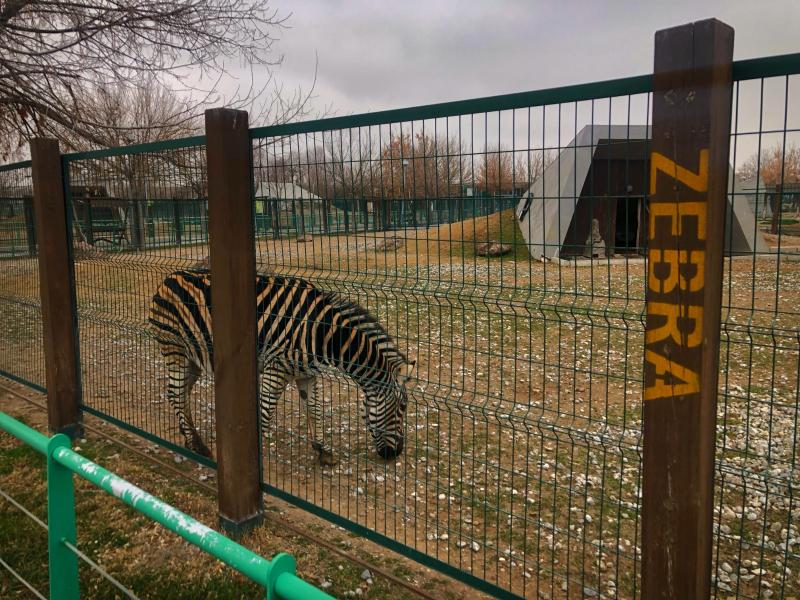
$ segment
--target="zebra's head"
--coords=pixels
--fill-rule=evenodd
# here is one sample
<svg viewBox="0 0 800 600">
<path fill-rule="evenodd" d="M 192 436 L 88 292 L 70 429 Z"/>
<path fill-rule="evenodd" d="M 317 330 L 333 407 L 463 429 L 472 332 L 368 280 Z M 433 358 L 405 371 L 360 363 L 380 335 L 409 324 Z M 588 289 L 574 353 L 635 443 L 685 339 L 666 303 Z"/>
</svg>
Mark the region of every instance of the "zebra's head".
<svg viewBox="0 0 800 600">
<path fill-rule="evenodd" d="M 407 393 L 406 386 L 413 373 L 416 361 L 404 360 L 392 368 L 388 383 L 380 388 L 371 399 L 367 394 L 367 422 L 368 428 L 373 437 L 378 455 L 385 460 L 391 460 L 401 454 L 404 446 L 404 418 L 407 407 Z"/>
</svg>

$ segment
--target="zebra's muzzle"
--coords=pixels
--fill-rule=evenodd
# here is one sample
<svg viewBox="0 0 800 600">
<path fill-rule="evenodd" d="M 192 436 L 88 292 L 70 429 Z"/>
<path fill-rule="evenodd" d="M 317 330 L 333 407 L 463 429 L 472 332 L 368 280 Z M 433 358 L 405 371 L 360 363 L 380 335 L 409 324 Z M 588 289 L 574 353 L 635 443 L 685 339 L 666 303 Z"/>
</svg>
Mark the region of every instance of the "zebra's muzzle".
<svg viewBox="0 0 800 600">
<path fill-rule="evenodd" d="M 380 457 L 386 460 L 391 460 L 395 458 L 401 454 L 404 446 L 404 441 L 401 437 L 397 442 L 397 443 L 394 447 L 385 445 L 378 448 L 377 452 Z"/>
</svg>

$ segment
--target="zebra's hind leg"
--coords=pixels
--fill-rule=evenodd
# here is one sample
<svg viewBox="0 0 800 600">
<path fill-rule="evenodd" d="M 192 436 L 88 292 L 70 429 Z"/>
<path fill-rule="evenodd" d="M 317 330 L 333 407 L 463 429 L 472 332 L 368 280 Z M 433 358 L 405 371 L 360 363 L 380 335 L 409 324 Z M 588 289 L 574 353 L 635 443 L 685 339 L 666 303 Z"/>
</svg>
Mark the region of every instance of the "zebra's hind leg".
<svg viewBox="0 0 800 600">
<path fill-rule="evenodd" d="M 200 374 L 200 369 L 182 353 L 173 351 L 165 355 L 168 376 L 167 397 L 178 419 L 179 429 L 185 440 L 185 447 L 203 456 L 211 457 L 211 453 L 199 433 L 193 421 L 189 397 L 192 389 Z"/>
<path fill-rule="evenodd" d="M 332 466 L 338 463 L 331 448 L 325 445 L 323 439 L 323 419 L 324 399 L 320 391 L 320 384 L 316 376 L 295 379 L 302 399 L 306 403 L 307 411 L 307 423 L 309 436 L 312 441 L 312 446 L 317 452 L 320 465 L 325 466 Z"/>
</svg>

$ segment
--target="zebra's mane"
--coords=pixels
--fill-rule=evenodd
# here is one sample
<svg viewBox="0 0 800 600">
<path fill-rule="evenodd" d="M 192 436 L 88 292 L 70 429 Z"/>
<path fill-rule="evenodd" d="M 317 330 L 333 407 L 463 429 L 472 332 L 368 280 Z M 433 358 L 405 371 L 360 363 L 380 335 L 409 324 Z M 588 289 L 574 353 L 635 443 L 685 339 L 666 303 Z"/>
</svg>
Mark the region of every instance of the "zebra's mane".
<svg viewBox="0 0 800 600">
<path fill-rule="evenodd" d="M 346 314 L 350 317 L 355 317 L 360 323 L 368 323 L 381 334 L 383 347 L 392 348 L 392 353 L 396 355 L 398 359 L 407 364 L 408 360 L 404 353 L 399 350 L 393 338 L 383 326 L 378 319 L 365 308 L 359 304 L 355 303 L 333 291 L 323 291 L 325 298 L 330 302 L 332 307 Z"/>
</svg>

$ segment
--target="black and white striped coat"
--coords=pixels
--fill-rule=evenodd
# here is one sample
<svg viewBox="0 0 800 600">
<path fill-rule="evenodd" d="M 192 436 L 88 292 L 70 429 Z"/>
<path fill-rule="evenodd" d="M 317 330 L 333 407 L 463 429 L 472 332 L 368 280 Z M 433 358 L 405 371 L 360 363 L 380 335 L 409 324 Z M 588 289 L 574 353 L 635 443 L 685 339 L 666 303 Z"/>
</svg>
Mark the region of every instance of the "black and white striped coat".
<svg viewBox="0 0 800 600">
<path fill-rule="evenodd" d="M 317 375 L 328 366 L 336 368 L 356 382 L 364 392 L 366 422 L 380 456 L 389 459 L 399 454 L 403 447 L 403 419 L 407 402 L 405 384 L 415 365 L 398 350 L 390 335 L 365 309 L 331 292 L 321 290 L 306 280 L 272 275 L 258 275 L 256 282 L 258 353 L 262 431 L 266 432 L 280 397 L 289 383 L 294 380 L 307 407 L 309 434 L 322 464 L 333 463 L 331 448 L 322 439 L 322 406 Z M 213 371 L 213 345 L 211 275 L 207 269 L 191 269 L 168 274 L 153 297 L 149 319 L 168 369 L 168 398 L 176 413 L 187 448 L 205 455 L 211 454 L 194 425 L 188 399 L 191 389 L 202 372 Z"/>
</svg>

